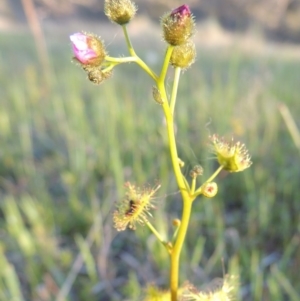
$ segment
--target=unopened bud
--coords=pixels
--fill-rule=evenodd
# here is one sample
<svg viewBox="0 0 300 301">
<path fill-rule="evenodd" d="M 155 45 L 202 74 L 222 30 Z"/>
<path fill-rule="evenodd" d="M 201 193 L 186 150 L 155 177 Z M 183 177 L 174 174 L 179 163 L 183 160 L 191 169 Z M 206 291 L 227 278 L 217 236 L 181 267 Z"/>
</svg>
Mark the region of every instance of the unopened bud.
<svg viewBox="0 0 300 301">
<path fill-rule="evenodd" d="M 190 172 L 190 177 L 192 178 L 196 178 L 198 176 L 203 174 L 203 169 L 201 165 L 196 165 Z"/>
<path fill-rule="evenodd" d="M 159 104 L 163 104 L 163 100 L 161 96 L 161 94 L 157 87 L 153 86 L 152 88 L 152 92 L 154 100 Z"/>
<path fill-rule="evenodd" d="M 127 24 L 134 16 L 137 10 L 137 8 L 135 4 L 130 0 L 105 0 L 104 5 L 104 11 L 106 15 L 111 21 L 121 25 Z"/>
<path fill-rule="evenodd" d="M 183 168 L 185 164 L 185 162 L 179 158 L 178 159 L 178 163 L 181 169 L 182 168 Z"/>
<path fill-rule="evenodd" d="M 191 170 L 189 174 L 192 179 L 193 177 L 193 179 L 197 177 L 197 175 L 194 170 Z"/>
<path fill-rule="evenodd" d="M 94 69 L 88 72 L 88 76 L 89 80 L 95 84 L 99 85 L 100 84 L 105 80 L 111 77 L 112 75 L 112 71 L 103 72 L 102 70 L 98 69 Z"/>
<path fill-rule="evenodd" d="M 218 187 L 216 183 L 214 182 L 209 182 L 211 183 L 206 183 L 201 187 L 202 193 L 205 197 L 211 198 L 215 196 L 216 195 L 218 191 Z"/>
<path fill-rule="evenodd" d="M 194 171 L 197 175 L 202 175 L 203 173 L 203 167 L 200 165 L 196 165 L 196 167 L 195 165 L 193 169 Z"/>
<path fill-rule="evenodd" d="M 178 227 L 180 226 L 181 222 L 179 219 L 174 219 L 172 222 L 173 226 Z"/>
<path fill-rule="evenodd" d="M 195 26 L 194 22 L 193 17 L 189 8 L 187 5 L 183 5 L 173 10 L 171 13 L 168 13 L 162 17 L 163 34 L 165 41 L 171 45 L 175 46 L 184 44 L 193 35 Z"/>
<path fill-rule="evenodd" d="M 186 43 L 178 46 L 174 47 L 171 58 L 170 59 L 170 64 L 174 67 L 179 67 L 183 69 L 187 69 L 189 67 L 194 63 L 196 55 L 196 51 L 194 42 L 190 40 L 189 39 Z"/>
</svg>

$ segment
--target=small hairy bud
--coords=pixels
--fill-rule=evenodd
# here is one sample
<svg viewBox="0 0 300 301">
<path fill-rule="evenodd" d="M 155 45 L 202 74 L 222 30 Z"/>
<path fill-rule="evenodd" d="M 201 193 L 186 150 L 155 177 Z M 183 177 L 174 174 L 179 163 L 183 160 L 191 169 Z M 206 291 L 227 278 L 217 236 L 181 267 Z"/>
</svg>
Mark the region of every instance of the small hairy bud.
<svg viewBox="0 0 300 301">
<path fill-rule="evenodd" d="M 189 174 L 192 179 L 193 177 L 193 179 L 197 177 L 196 172 L 195 174 L 194 170 L 191 170 Z"/>
<path fill-rule="evenodd" d="M 182 168 L 183 168 L 185 164 L 185 162 L 179 158 L 178 159 L 178 163 L 181 169 Z"/>
<path fill-rule="evenodd" d="M 74 59 L 81 64 L 83 68 L 92 68 L 96 66 L 100 66 L 104 60 L 106 55 L 105 48 L 103 43 L 100 38 L 92 34 L 82 33 L 76 33 L 72 35 L 71 34 L 70 38 L 72 45 L 74 55 Z"/>
<path fill-rule="evenodd" d="M 203 174 L 203 169 L 201 165 L 197 165 L 190 171 L 190 175 L 192 178 L 196 178 L 198 176 Z"/>
<path fill-rule="evenodd" d="M 159 104 L 163 104 L 164 101 L 163 100 L 161 96 L 160 92 L 157 87 L 153 86 L 152 89 L 152 94 L 155 101 Z"/>
<path fill-rule="evenodd" d="M 89 71 L 88 72 L 88 76 L 89 80 L 95 84 L 99 85 L 100 84 L 105 80 L 111 77 L 112 76 L 112 72 L 111 70 L 106 72 L 104 72 L 100 69 L 94 69 Z"/>
<path fill-rule="evenodd" d="M 196 167 L 195 165 L 193 169 L 197 175 L 202 175 L 203 173 L 203 167 L 200 165 L 196 165 Z"/>
<path fill-rule="evenodd" d="M 178 46 L 174 47 L 171 58 L 170 59 L 170 64 L 174 67 L 179 67 L 183 69 L 187 69 L 189 67 L 194 63 L 196 55 L 196 51 L 194 42 L 190 40 L 189 39 L 186 43 Z"/>
<path fill-rule="evenodd" d="M 172 223 L 174 225 L 172 226 L 179 227 L 181 223 L 182 222 L 178 219 L 173 219 Z"/>
<path fill-rule="evenodd" d="M 163 36 L 166 42 L 174 46 L 181 45 L 187 42 L 188 39 L 193 35 L 194 31 L 195 24 L 190 10 L 187 5 L 183 5 L 166 14 L 162 18 L 161 25 L 162 23 Z"/>
<path fill-rule="evenodd" d="M 129 23 L 132 18 L 133 18 L 137 10 L 137 8 L 135 4 L 130 0 L 105 0 L 104 5 L 104 11 L 106 15 L 111 21 L 116 23 L 120 25 L 123 25 Z"/>
<path fill-rule="evenodd" d="M 111 77 L 112 75 L 112 71 L 103 72 L 103 71 L 99 69 L 95 69 L 88 72 L 88 77 L 91 82 L 97 85 L 99 85 L 105 80 Z"/>
</svg>

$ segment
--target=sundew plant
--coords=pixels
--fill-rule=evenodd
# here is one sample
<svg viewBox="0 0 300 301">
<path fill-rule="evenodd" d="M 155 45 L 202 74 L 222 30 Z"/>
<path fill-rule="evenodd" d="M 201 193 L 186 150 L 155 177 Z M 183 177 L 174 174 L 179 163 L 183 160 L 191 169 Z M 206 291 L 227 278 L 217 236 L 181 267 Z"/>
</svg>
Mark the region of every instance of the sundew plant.
<svg viewBox="0 0 300 301">
<path fill-rule="evenodd" d="M 155 221 L 150 212 L 154 208 L 153 199 L 161 185 L 157 184 L 151 188 L 140 187 L 129 182 L 125 183 L 126 194 L 123 199 L 119 201 L 113 214 L 114 227 L 119 231 L 123 231 L 129 228 L 133 230 L 140 226 L 148 226 L 158 240 L 164 247 L 169 256 L 170 261 L 169 282 L 169 290 L 161 291 L 152 285 L 146 292 L 142 300 L 233 300 L 238 283 L 234 275 L 225 275 L 221 285 L 214 291 L 201 291 L 187 280 L 183 283 L 179 283 L 180 263 L 180 256 L 189 226 L 193 203 L 204 198 L 212 198 L 218 193 L 218 187 L 215 179 L 222 170 L 230 172 L 240 172 L 251 166 L 250 157 L 247 150 L 243 144 L 232 139 L 228 141 L 215 134 L 209 137 L 211 151 L 219 165 L 212 175 L 205 179 L 198 177 L 203 174 L 203 168 L 199 165 L 194 166 L 186 177 L 182 171 L 184 163 L 180 158 L 177 149 L 176 138 L 174 126 L 176 113 L 177 92 L 179 85 L 181 72 L 189 69 L 195 60 L 196 54 L 195 44 L 192 40 L 195 30 L 195 22 L 188 5 L 183 5 L 165 14 L 161 19 L 161 27 L 163 39 L 166 43 L 166 49 L 160 72 L 158 74 L 138 56 L 131 42 L 127 29 L 127 25 L 135 16 L 137 9 L 136 5 L 130 0 L 104 0 L 104 12 L 109 19 L 122 27 L 128 50 L 129 55 L 124 57 L 113 57 L 109 55 L 102 40 L 94 34 L 81 32 L 70 35 L 74 54 L 74 60 L 87 74 L 89 80 L 98 85 L 103 83 L 110 78 L 115 68 L 126 63 L 134 63 L 150 76 L 149 90 L 152 84 L 153 100 L 159 104 L 156 109 L 164 111 L 170 158 L 173 169 L 174 177 L 181 195 L 182 207 L 181 218 L 168 221 L 173 227 L 174 232 L 171 238 L 163 237 L 155 227 Z M 174 68 L 174 78 L 170 92 L 166 88 L 166 75 L 169 68 Z"/>
</svg>

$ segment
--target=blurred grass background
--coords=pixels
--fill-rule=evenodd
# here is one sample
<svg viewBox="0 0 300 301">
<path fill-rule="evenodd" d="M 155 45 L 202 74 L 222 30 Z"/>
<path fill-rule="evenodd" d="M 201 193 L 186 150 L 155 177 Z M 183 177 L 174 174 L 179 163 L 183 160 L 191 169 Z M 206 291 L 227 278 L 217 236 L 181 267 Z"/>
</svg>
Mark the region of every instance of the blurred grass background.
<svg viewBox="0 0 300 301">
<path fill-rule="evenodd" d="M 147 282 L 153 282 L 165 289 L 168 285 L 168 258 L 164 250 L 146 228 L 118 233 L 112 227 L 112 214 L 115 202 L 124 195 L 123 184 L 127 179 L 140 185 L 154 185 L 158 180 L 162 185 L 156 203 L 153 222 L 162 234 L 171 236 L 171 220 L 180 216 L 180 200 L 172 173 L 162 112 L 160 106 L 153 101 L 151 93 L 152 83 L 134 64 L 117 67 L 112 78 L 100 86 L 90 84 L 80 69 L 70 63 L 71 52 L 67 34 L 46 34 L 49 70 L 45 70 L 37 60 L 37 53 L 31 33 L 0 33 L 0 91 L 1 99 L 0 122 L 0 300 L 71 300 L 138 300 Z M 253 167 L 240 174 L 223 173 L 218 177 L 219 195 L 211 200 L 200 198 L 195 204 L 187 239 L 182 256 L 181 281 L 188 279 L 199 287 L 214 278 L 223 276 L 223 270 L 240 276 L 239 300 L 300 300 L 300 205 L 299 132 L 287 126 L 295 121 L 299 129 L 300 58 L 283 55 L 279 49 L 265 55 L 251 54 L 233 46 L 226 50 L 201 47 L 201 38 L 197 37 L 198 55 L 196 63 L 182 75 L 176 109 L 179 156 L 186 162 L 184 169 L 186 175 L 195 164 L 203 165 L 205 172 L 203 179 L 213 171 L 216 166 L 207 148 L 208 135 L 215 133 L 228 138 L 234 137 L 245 143 L 253 159 Z M 136 35 L 133 41 L 137 51 L 155 70 L 159 70 L 165 45 L 154 37 Z M 107 43 L 111 54 L 123 55 L 127 53 L 122 39 L 112 39 Z M 171 87 L 173 74 L 171 69 L 166 84 Z"/>
</svg>

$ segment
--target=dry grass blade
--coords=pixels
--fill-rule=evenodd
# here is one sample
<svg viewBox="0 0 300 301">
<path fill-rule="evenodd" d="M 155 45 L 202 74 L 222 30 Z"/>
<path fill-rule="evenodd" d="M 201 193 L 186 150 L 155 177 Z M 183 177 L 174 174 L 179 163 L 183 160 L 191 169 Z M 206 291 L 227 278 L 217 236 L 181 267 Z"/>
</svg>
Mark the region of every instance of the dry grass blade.
<svg viewBox="0 0 300 301">
<path fill-rule="evenodd" d="M 300 135 L 299 130 L 288 107 L 285 104 L 281 103 L 280 103 L 278 107 L 279 111 L 281 114 L 286 125 L 291 136 L 293 140 L 293 141 L 300 152 Z"/>
</svg>

